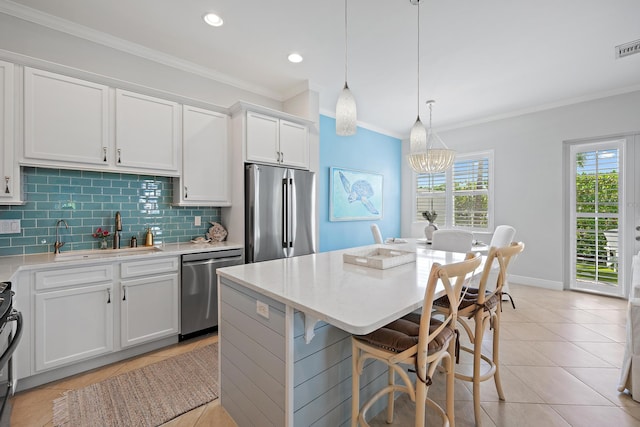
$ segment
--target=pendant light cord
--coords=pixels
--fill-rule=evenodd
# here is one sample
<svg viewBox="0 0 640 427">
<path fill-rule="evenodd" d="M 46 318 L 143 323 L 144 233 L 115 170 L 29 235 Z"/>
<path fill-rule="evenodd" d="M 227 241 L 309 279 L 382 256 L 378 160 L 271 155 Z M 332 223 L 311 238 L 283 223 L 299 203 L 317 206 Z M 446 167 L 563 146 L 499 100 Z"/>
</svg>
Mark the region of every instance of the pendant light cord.
<svg viewBox="0 0 640 427">
<path fill-rule="evenodd" d="M 344 24 L 345 32 L 345 63 L 344 61 L 345 69 L 345 87 L 349 87 L 347 85 L 347 69 L 348 47 L 348 38 L 347 21 L 347 17 L 348 9 L 347 8 L 348 0 L 345 0 Z"/>
<path fill-rule="evenodd" d="M 420 0 L 417 0 L 417 11 L 418 9 L 417 18 L 417 36 L 418 38 L 417 43 L 417 116 L 419 120 L 419 116 L 420 84 L 420 9 Z"/>
</svg>

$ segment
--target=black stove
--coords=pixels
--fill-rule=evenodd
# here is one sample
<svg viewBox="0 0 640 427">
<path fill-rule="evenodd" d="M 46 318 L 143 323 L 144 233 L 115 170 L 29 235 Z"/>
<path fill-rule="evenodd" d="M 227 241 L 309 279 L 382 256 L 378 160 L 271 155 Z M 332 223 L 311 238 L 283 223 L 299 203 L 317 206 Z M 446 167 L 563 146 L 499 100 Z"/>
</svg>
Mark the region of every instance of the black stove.
<svg viewBox="0 0 640 427">
<path fill-rule="evenodd" d="M 22 314 L 13 308 L 13 300 L 14 292 L 12 291 L 10 282 L 0 282 L 0 391 L 0 427 L 9 426 L 11 413 L 11 407 L 9 399 L 13 392 L 12 355 L 16 348 L 22 334 Z M 10 322 L 16 322 L 15 332 Z"/>
</svg>

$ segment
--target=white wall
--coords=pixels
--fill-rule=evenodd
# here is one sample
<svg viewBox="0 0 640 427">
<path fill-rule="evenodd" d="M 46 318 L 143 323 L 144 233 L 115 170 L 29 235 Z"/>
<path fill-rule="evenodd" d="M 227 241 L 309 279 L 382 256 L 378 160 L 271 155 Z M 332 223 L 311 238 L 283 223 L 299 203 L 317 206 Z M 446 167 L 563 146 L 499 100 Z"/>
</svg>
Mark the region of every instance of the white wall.
<svg viewBox="0 0 640 427">
<path fill-rule="evenodd" d="M 461 152 L 472 152 L 490 149 L 495 149 L 495 179 L 494 186 L 495 225 L 512 224 L 517 230 L 516 239 L 526 243 L 525 253 L 514 262 L 510 270 L 512 282 L 557 288 L 567 287 L 563 282 L 566 263 L 563 244 L 566 232 L 564 222 L 563 199 L 565 195 L 563 185 L 563 141 L 640 132 L 640 91 L 625 94 L 447 131 L 438 133 L 449 147 Z M 412 175 L 405 161 L 403 165 L 403 195 L 403 233 L 412 233 L 413 198 L 410 191 Z"/>
<path fill-rule="evenodd" d="M 19 55 L 9 57 L 2 55 L 9 61 L 62 72 L 56 66 L 57 64 L 117 80 L 150 88 L 183 97 L 190 98 L 226 108 L 241 100 L 261 105 L 278 110 L 282 110 L 282 103 L 274 99 L 234 87 L 203 76 L 185 71 L 77 37 L 8 15 L 0 13 L 0 49 Z M 31 58 L 38 59 L 37 63 L 32 63 Z M 51 62 L 50 66 L 42 67 L 47 62 Z"/>
</svg>

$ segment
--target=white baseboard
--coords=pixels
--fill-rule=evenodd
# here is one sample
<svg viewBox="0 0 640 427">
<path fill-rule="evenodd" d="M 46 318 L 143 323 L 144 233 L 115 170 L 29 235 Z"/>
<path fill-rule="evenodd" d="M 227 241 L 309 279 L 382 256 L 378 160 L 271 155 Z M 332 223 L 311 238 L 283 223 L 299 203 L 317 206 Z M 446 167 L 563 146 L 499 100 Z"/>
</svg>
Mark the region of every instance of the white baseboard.
<svg viewBox="0 0 640 427">
<path fill-rule="evenodd" d="M 564 284 L 561 282 L 554 281 L 537 278 L 509 274 L 508 279 L 509 283 L 514 284 L 523 285 L 542 288 L 554 290 L 564 290 Z"/>
</svg>

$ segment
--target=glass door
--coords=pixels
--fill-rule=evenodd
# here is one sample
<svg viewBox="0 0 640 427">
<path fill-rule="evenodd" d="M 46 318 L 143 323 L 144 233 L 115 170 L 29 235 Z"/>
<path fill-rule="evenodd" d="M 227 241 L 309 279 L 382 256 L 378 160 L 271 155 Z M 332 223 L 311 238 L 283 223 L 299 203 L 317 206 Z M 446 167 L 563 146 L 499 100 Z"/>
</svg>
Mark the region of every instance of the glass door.
<svg viewBox="0 0 640 427">
<path fill-rule="evenodd" d="M 625 225 L 624 158 L 626 138 L 576 144 L 570 147 L 569 166 L 571 171 L 570 186 L 570 289 L 584 290 L 622 297 L 626 296 L 626 289 L 624 280 L 626 268 L 625 243 Z"/>
</svg>

